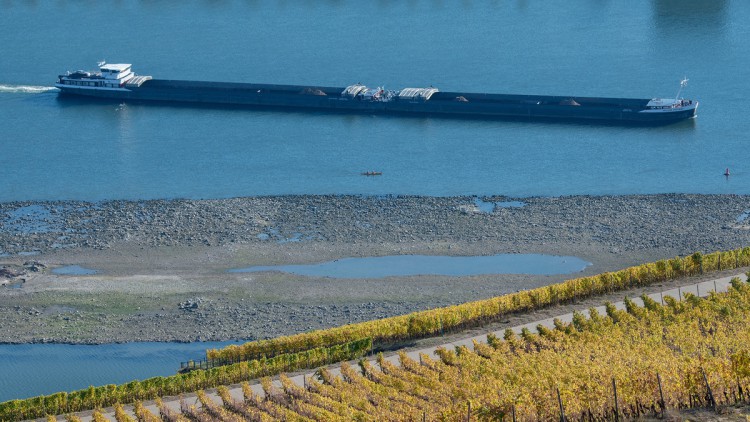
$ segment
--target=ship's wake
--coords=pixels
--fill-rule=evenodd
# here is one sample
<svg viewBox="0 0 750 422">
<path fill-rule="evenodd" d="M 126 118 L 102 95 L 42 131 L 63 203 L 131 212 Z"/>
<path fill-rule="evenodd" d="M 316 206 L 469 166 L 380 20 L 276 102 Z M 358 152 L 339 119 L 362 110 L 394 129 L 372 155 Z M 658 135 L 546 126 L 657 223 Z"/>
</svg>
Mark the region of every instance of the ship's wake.
<svg viewBox="0 0 750 422">
<path fill-rule="evenodd" d="M 0 93 L 24 93 L 35 94 L 55 91 L 59 90 L 56 87 L 48 86 L 17 85 L 0 84 Z"/>
</svg>

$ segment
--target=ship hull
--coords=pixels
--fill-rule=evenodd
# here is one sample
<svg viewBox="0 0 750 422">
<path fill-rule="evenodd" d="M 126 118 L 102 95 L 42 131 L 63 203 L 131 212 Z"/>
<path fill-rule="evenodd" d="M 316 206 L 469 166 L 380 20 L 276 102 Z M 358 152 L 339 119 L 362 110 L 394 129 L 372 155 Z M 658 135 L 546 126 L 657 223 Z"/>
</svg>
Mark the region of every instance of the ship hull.
<svg viewBox="0 0 750 422">
<path fill-rule="evenodd" d="M 62 94 L 84 96 L 135 102 L 160 102 L 217 105 L 245 106 L 280 109 L 301 109 L 353 113 L 420 115 L 497 119 L 564 120 L 621 123 L 626 124 L 667 124 L 695 117 L 698 103 L 670 110 L 649 110 L 646 106 L 648 99 L 578 97 L 492 94 L 452 92 L 437 92 L 428 100 L 409 101 L 397 98 L 387 101 L 368 101 L 342 95 L 343 87 L 332 87 L 189 81 L 152 79 L 138 87 L 111 89 L 103 89 L 57 85 Z"/>
</svg>

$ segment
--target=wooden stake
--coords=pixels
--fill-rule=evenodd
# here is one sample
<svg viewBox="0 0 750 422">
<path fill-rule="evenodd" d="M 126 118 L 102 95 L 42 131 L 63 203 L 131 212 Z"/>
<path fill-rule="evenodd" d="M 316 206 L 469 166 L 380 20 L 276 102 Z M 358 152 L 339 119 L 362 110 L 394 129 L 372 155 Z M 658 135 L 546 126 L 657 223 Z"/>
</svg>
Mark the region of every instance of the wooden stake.
<svg viewBox="0 0 750 422">
<path fill-rule="evenodd" d="M 467 422 L 470 422 L 471 418 L 471 402 L 469 401 L 467 401 L 467 409 L 468 407 L 467 414 Z"/>
<path fill-rule="evenodd" d="M 662 384 L 660 375 L 657 372 L 657 378 L 659 390 L 660 398 L 659 404 L 662 412 L 662 417 L 664 417 L 665 411 L 665 403 L 663 395 Z"/>
<path fill-rule="evenodd" d="M 701 368 L 702 375 L 707 389 L 709 399 L 713 410 L 716 411 L 716 403 L 710 386 L 707 380 L 707 378 L 704 370 Z"/>
<path fill-rule="evenodd" d="M 616 381 L 614 377 L 612 379 L 612 383 L 614 394 L 614 398 L 615 418 L 615 422 L 619 422 L 619 410 L 617 394 Z"/>
<path fill-rule="evenodd" d="M 512 422 L 517 422 L 516 419 L 515 404 L 513 404 L 511 408 L 512 420 Z"/>
<path fill-rule="evenodd" d="M 559 405 L 560 413 L 560 422 L 566 422 L 566 421 L 563 404 L 561 398 L 560 391 L 559 393 L 559 388 L 557 388 L 557 396 Z"/>
<path fill-rule="evenodd" d="M 737 377 L 737 383 L 740 400 L 744 401 L 744 392 L 741 384 L 740 383 L 739 377 Z"/>
</svg>

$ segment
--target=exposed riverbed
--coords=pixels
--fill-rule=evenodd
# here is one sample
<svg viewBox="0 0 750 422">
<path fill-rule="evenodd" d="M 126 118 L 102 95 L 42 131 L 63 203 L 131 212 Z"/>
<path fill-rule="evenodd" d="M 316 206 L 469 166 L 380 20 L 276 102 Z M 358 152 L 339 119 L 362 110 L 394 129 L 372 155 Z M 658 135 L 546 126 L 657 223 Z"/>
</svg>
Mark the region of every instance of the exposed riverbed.
<svg viewBox="0 0 750 422">
<path fill-rule="evenodd" d="M 494 296 L 550 283 L 584 274 L 592 274 L 667 257 L 750 245 L 750 231 L 741 216 L 750 208 L 750 197 L 730 195 L 667 195 L 604 197 L 581 196 L 549 198 L 464 197 L 291 196 L 203 200 L 0 203 L 0 264 L 4 264 L 0 280 L 9 284 L 0 289 L 0 343 L 41 342 L 94 343 L 134 341 L 187 341 L 270 337 L 394 315 Z M 343 258 L 406 255 L 451 256 L 483 256 L 522 253 L 578 257 L 593 264 L 580 273 L 547 276 L 490 274 L 463 276 L 427 275 L 337 279 L 274 272 L 227 273 L 228 268 L 319 263 Z M 523 201 L 523 207 L 477 207 L 477 203 L 515 201 Z M 67 271 L 71 267 L 97 271 Z"/>
</svg>

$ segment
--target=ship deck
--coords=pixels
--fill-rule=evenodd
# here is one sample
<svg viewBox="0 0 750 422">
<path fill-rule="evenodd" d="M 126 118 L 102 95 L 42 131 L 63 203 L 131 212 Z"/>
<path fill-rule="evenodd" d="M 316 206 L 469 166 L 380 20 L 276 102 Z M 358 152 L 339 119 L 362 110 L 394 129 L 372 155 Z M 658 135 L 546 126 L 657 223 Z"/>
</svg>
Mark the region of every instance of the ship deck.
<svg viewBox="0 0 750 422">
<path fill-rule="evenodd" d="M 155 94 L 161 92 L 173 96 L 182 91 L 189 94 L 194 94 L 198 91 L 211 92 L 232 92 L 233 97 L 240 97 L 244 94 L 260 94 L 266 96 L 276 95 L 287 96 L 305 96 L 309 95 L 333 98 L 344 98 L 341 93 L 347 88 L 324 86 L 265 84 L 174 80 L 155 79 L 144 82 L 138 90 Z M 645 109 L 650 99 L 615 98 L 611 97 L 590 97 L 539 95 L 495 94 L 437 91 L 426 102 L 434 104 L 441 103 L 463 101 L 470 103 L 487 105 L 492 104 L 531 106 L 536 105 L 604 108 L 631 109 L 635 111 Z M 405 101 L 400 99 L 395 99 L 391 101 Z"/>
</svg>

